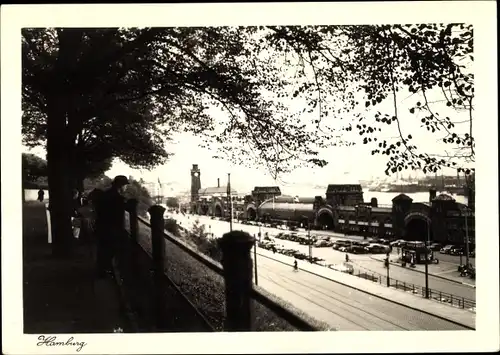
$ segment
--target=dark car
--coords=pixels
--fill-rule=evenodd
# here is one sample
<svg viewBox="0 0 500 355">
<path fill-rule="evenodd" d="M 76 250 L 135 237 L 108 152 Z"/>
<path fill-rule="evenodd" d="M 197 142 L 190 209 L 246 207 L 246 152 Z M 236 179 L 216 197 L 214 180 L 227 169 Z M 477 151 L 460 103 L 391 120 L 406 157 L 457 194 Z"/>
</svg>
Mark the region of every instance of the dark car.
<svg viewBox="0 0 500 355">
<path fill-rule="evenodd" d="M 444 247 L 440 249 L 440 253 L 443 254 L 450 254 L 451 249 L 455 247 L 454 245 L 448 245 L 444 246 Z"/>
<path fill-rule="evenodd" d="M 351 243 L 350 241 L 342 240 L 338 240 L 334 242 L 332 248 L 336 250 L 338 250 L 342 247 L 348 247 L 352 244 Z"/>
<path fill-rule="evenodd" d="M 362 245 L 353 245 L 353 246 L 348 248 L 348 252 L 350 253 L 357 254 L 362 254 L 367 253 L 366 246 Z"/>
<path fill-rule="evenodd" d="M 463 247 L 455 246 L 456 247 L 452 247 L 449 252 L 450 255 L 464 255 L 464 249 Z"/>
<path fill-rule="evenodd" d="M 443 246 L 439 243 L 433 243 L 429 245 L 429 249 L 433 251 L 440 251 L 442 247 Z"/>
</svg>

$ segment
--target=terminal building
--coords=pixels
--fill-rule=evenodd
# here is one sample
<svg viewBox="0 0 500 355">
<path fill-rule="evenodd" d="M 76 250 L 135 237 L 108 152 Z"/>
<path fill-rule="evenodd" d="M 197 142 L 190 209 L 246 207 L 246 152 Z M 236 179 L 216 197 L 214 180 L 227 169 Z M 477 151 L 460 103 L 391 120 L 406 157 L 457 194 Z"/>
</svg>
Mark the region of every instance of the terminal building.
<svg viewBox="0 0 500 355">
<path fill-rule="evenodd" d="M 234 218 L 243 218 L 244 212 L 244 196 L 239 195 L 236 190 L 231 188 L 231 200 L 228 197 L 228 189 L 227 185 L 223 186 L 220 185 L 220 179 L 217 179 L 217 186 L 201 188 L 201 173 L 197 164 L 193 164 L 191 171 L 191 189 L 190 212 L 195 214 L 222 217 L 229 217 L 230 213 L 230 201 L 232 200 L 233 214 Z"/>
<path fill-rule="evenodd" d="M 237 206 L 239 215 L 242 219 L 281 224 L 285 223 L 320 230 L 328 230 L 346 234 L 353 234 L 369 237 L 392 238 L 411 240 L 429 240 L 433 242 L 456 244 L 463 244 L 468 233 L 470 243 L 475 244 L 474 191 L 470 189 L 465 193 L 468 198 L 468 205 L 460 203 L 447 194 L 437 194 L 435 189 L 430 189 L 428 201 L 418 202 L 405 194 L 400 194 L 392 200 L 392 205 L 379 206 L 377 199 L 373 198 L 368 202 L 364 201 L 361 184 L 329 184 L 324 196 L 304 197 L 282 195 L 280 188 L 276 186 L 255 187 L 251 194 L 239 198 L 237 203 L 232 204 Z M 218 216 L 229 216 L 227 205 L 227 187 L 210 190 L 204 195 L 198 180 L 193 182 L 193 170 L 199 172 L 198 166 L 194 165 L 192 171 L 192 209 L 194 213 Z M 204 205 L 203 196 L 211 196 Z M 236 195 L 236 191 L 231 191 L 232 196 Z M 218 197 L 216 193 L 223 194 Z M 226 192 L 226 197 L 222 196 Z"/>
</svg>

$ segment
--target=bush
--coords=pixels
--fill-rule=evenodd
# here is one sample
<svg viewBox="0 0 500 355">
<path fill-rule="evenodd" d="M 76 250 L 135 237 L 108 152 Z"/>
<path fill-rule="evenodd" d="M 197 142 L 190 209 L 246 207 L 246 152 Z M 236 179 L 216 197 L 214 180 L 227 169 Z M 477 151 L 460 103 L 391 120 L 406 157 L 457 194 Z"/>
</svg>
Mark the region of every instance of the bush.
<svg viewBox="0 0 500 355">
<path fill-rule="evenodd" d="M 169 218 L 164 221 L 164 229 L 176 236 L 179 237 L 180 235 L 179 227 L 176 220 L 171 218 Z"/>
</svg>

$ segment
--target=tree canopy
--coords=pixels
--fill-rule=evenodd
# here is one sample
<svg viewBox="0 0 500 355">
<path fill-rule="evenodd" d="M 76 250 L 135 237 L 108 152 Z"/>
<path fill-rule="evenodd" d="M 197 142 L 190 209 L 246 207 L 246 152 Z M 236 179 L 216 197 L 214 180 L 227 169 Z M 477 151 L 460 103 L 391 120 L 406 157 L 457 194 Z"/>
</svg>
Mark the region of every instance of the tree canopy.
<svg viewBox="0 0 500 355">
<path fill-rule="evenodd" d="M 28 153 L 23 153 L 22 156 L 23 181 L 24 182 L 34 183 L 41 182 L 41 180 L 46 180 L 42 182 L 46 182 L 47 174 L 47 163 L 45 159 L 41 158 L 34 154 Z"/>
<path fill-rule="evenodd" d="M 298 164 L 324 165 L 328 162 L 318 157 L 318 148 L 339 144 L 351 145 L 361 143 L 374 145 L 372 153 L 388 155 L 387 173 L 409 168 L 434 171 L 444 166 L 459 167 L 460 161 L 470 165 L 474 160 L 474 142 L 472 132 L 474 81 L 469 64 L 473 59 L 473 32 L 471 26 L 460 24 L 423 24 L 419 25 L 228 27 L 77 29 L 27 29 L 23 31 L 23 134 L 25 143 L 32 146 L 42 144 L 46 138 L 47 94 L 51 92 L 57 60 L 67 50 L 68 62 L 57 75 L 64 78 L 68 120 L 66 133 L 74 144 L 75 162 L 106 161 L 117 156 L 130 166 L 150 168 L 165 161 L 169 155 L 164 145 L 173 132 L 184 130 L 203 135 L 207 147 L 212 141 L 222 144 L 223 153 L 241 163 L 265 165 L 274 174 L 292 170 Z M 439 138 L 455 150 L 445 156 L 424 151 L 412 143 L 412 136 L 399 131 L 397 139 L 381 139 L 390 124 L 398 126 L 404 124 L 398 101 L 406 91 L 416 98 L 409 112 L 422 123 L 423 129 L 440 134 Z M 437 111 L 435 104 L 428 99 L 438 91 L 452 112 L 467 111 L 470 115 L 468 133 L 454 132 L 456 120 Z M 305 100 L 302 112 L 292 112 L 286 105 L 286 99 Z M 228 115 L 226 120 L 215 119 L 207 109 L 215 104 Z M 388 99 L 394 103 L 391 112 L 375 109 Z M 346 138 L 354 128 L 359 132 L 359 139 Z M 303 116 L 313 117 L 310 123 Z"/>
<path fill-rule="evenodd" d="M 464 168 L 467 173 L 473 170 L 474 155 L 473 122 L 474 77 L 470 67 L 473 60 L 473 26 L 462 24 L 418 24 L 413 25 L 321 26 L 131 28 L 34 28 L 22 30 L 23 128 L 24 143 L 29 146 L 46 145 L 54 250 L 68 247 L 71 224 L 68 205 L 71 200 L 70 189 L 88 175 L 99 175 L 116 156 L 132 167 L 153 168 L 170 157 L 165 145 L 175 132 L 188 131 L 200 136 L 200 143 L 210 148 L 215 141 L 225 157 L 239 163 L 264 166 L 275 177 L 303 165 L 324 166 L 329 162 L 319 155 L 322 148 L 338 145 L 372 144 L 372 154 L 387 154 L 387 174 L 407 169 L 420 169 L 426 172 L 448 167 Z M 426 151 L 427 144 L 415 144 L 416 130 L 430 132 L 434 138 L 453 148 L 451 152 Z M 409 94 L 414 103 L 407 111 L 401 103 L 402 96 Z M 459 129 L 461 119 L 467 126 L 466 134 Z"/>
</svg>

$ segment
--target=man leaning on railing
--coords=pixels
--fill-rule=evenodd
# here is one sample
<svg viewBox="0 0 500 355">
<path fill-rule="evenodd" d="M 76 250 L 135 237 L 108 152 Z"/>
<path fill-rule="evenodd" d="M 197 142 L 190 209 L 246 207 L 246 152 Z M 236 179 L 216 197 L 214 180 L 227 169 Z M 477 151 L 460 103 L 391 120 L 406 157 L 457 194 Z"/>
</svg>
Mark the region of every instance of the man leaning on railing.
<svg viewBox="0 0 500 355">
<path fill-rule="evenodd" d="M 102 193 L 96 202 L 96 225 L 97 247 L 97 260 L 98 276 L 103 277 L 108 273 L 112 273 L 112 261 L 117 249 L 120 238 L 126 232 L 124 223 L 125 207 L 125 199 L 123 195 L 124 189 L 129 183 L 128 178 L 122 175 L 118 175 L 114 179 L 110 188 Z"/>
</svg>

